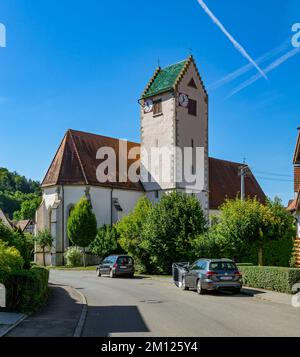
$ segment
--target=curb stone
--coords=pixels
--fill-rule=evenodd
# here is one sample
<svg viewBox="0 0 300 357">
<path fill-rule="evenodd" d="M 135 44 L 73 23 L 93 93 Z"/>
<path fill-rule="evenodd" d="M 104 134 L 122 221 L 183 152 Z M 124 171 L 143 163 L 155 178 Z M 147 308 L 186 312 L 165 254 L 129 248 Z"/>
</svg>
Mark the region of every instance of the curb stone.
<svg viewBox="0 0 300 357">
<path fill-rule="evenodd" d="M 74 332 L 73 337 L 77 338 L 81 337 L 87 314 L 88 308 L 87 300 L 84 294 L 83 294 L 79 291 L 73 287 L 72 287 L 81 297 L 83 302 L 83 306 L 82 310 L 81 315 L 77 324 L 77 326 Z"/>
<path fill-rule="evenodd" d="M 4 337 L 11 331 L 15 328 L 22 322 L 30 316 L 30 314 L 26 315 L 25 315 L 21 318 L 14 324 L 13 325 L 9 325 L 9 326 L 4 332 L 0 333 L 0 338 Z"/>
</svg>

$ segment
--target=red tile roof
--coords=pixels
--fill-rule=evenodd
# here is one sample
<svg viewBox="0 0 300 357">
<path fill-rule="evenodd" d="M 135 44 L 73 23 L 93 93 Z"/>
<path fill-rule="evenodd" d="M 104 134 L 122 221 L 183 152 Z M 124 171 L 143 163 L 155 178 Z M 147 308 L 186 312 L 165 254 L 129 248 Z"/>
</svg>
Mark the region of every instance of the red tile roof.
<svg viewBox="0 0 300 357">
<path fill-rule="evenodd" d="M 209 158 L 209 175 L 210 205 L 210 209 L 218 209 L 220 206 L 226 199 L 235 199 L 240 194 L 241 188 L 241 179 L 239 175 L 239 168 L 243 164 L 213 158 Z M 263 203 L 266 201 L 266 197 L 264 193 L 251 171 L 250 170 L 250 175 L 245 178 L 245 196 L 251 198 L 256 197 L 259 201 Z"/>
<path fill-rule="evenodd" d="M 42 187 L 46 187 L 58 185 L 87 185 L 102 186 L 142 191 L 143 187 L 141 183 L 126 182 L 106 183 L 99 183 L 96 176 L 96 170 L 101 161 L 95 158 L 97 151 L 102 147 L 110 147 L 114 149 L 116 154 L 117 168 L 116 177 L 119 182 L 119 173 L 118 169 L 119 165 L 119 139 L 112 138 L 73 130 L 68 130 L 54 158 L 42 183 Z M 140 145 L 132 142 L 127 142 L 128 153 L 130 149 Z M 134 160 L 128 160 L 128 167 L 136 161 Z"/>
<path fill-rule="evenodd" d="M 118 156 L 119 150 L 119 139 L 112 138 L 88 133 L 72 130 L 68 130 L 54 158 L 42 183 L 42 188 L 58 185 L 86 185 L 110 187 L 135 190 L 144 191 L 143 187 L 141 182 L 133 183 L 129 181 L 124 183 L 120 182 L 112 183 L 99 183 L 96 177 L 96 169 L 100 162 L 96 157 L 98 149 L 105 146 L 113 148 L 117 154 L 117 169 L 119 166 L 119 160 Z M 228 198 L 233 199 L 240 193 L 240 178 L 238 175 L 238 169 L 242 164 L 211 158 L 209 158 L 209 165 L 210 209 L 218 209 L 221 204 Z M 252 173 L 250 176 L 245 179 L 245 188 L 246 196 L 252 198 L 257 197 L 260 201 L 265 202 L 266 197 Z M 133 147 L 140 147 L 140 143 L 128 142 L 128 151 Z M 134 160 L 128 160 L 128 167 L 136 161 Z M 115 174 L 119 179 L 119 171 Z"/>
</svg>

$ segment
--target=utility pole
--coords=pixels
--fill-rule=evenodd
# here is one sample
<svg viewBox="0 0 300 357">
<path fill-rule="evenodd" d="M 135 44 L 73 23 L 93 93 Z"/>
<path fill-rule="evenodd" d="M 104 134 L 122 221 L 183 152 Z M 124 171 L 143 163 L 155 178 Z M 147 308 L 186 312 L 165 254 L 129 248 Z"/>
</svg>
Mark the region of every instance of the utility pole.
<svg viewBox="0 0 300 357">
<path fill-rule="evenodd" d="M 241 200 L 244 201 L 245 199 L 245 177 L 249 176 L 250 172 L 249 167 L 246 163 L 246 161 L 244 158 L 243 165 L 244 166 L 240 166 L 239 169 L 239 176 L 241 176 Z"/>
</svg>

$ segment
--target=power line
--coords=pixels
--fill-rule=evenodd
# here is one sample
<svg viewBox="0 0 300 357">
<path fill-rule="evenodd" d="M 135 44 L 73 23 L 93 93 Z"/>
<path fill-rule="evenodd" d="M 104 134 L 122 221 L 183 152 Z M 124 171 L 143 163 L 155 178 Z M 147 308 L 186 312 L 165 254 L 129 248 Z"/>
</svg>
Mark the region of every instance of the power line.
<svg viewBox="0 0 300 357">
<path fill-rule="evenodd" d="M 292 178 L 294 176 L 292 175 L 284 174 L 274 173 L 262 171 L 253 170 L 253 172 L 260 174 L 268 175 L 273 176 L 284 177 L 288 177 Z"/>
<path fill-rule="evenodd" d="M 279 182 L 294 182 L 293 180 L 283 179 L 275 178 L 271 178 L 259 176 L 257 176 L 257 179 L 264 180 Z"/>
</svg>

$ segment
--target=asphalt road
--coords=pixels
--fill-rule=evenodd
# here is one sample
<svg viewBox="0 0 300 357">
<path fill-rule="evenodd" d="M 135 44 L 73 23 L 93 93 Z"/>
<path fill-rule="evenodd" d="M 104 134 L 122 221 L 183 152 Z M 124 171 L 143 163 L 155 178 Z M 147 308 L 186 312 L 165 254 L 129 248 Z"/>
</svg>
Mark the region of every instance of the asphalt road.
<svg viewBox="0 0 300 357">
<path fill-rule="evenodd" d="M 169 279 L 143 279 L 139 278 L 131 279 L 111 279 L 107 277 L 97 278 L 95 273 L 90 271 L 51 271 L 51 282 L 70 285 L 81 291 L 86 297 L 89 305 L 87 318 L 82 335 L 87 337 L 114 336 L 172 336 L 196 337 L 267 336 L 300 336 L 300 310 L 287 305 L 265 301 L 245 295 L 232 295 L 228 293 L 211 293 L 201 296 L 192 291 L 182 291 L 172 284 Z"/>
</svg>

